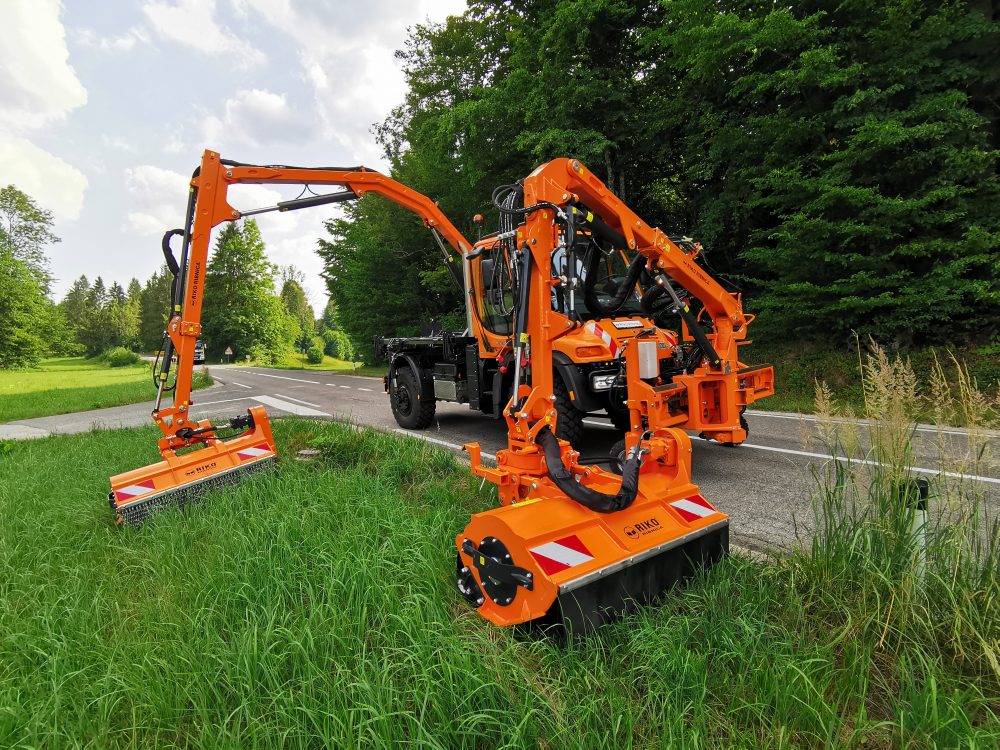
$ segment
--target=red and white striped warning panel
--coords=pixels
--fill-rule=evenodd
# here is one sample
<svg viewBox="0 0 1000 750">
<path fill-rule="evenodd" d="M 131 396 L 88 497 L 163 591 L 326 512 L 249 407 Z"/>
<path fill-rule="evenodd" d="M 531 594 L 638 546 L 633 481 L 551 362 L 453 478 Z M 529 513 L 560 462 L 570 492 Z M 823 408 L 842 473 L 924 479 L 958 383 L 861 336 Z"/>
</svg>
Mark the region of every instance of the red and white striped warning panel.
<svg viewBox="0 0 1000 750">
<path fill-rule="evenodd" d="M 155 489 L 153 480 L 146 480 L 146 481 L 115 490 L 116 499 L 120 501 L 129 501 L 151 492 Z"/>
<path fill-rule="evenodd" d="M 237 456 L 242 460 L 246 460 L 260 456 L 272 452 L 266 443 L 263 443 L 256 446 L 242 449 L 237 452 Z"/>
<path fill-rule="evenodd" d="M 595 321 L 590 321 L 585 326 L 585 330 L 600 339 L 604 345 L 610 349 L 612 357 L 616 357 L 619 352 L 619 347 L 616 341 L 599 325 Z"/>
<path fill-rule="evenodd" d="M 678 500 L 671 502 L 670 505 L 679 512 L 682 517 L 688 521 L 693 521 L 713 515 L 719 512 L 711 507 L 703 497 L 697 495 L 691 497 Z"/>
<path fill-rule="evenodd" d="M 594 559 L 594 557 L 576 534 L 568 537 L 544 544 L 528 550 L 545 573 L 552 574 L 580 565 Z"/>
</svg>

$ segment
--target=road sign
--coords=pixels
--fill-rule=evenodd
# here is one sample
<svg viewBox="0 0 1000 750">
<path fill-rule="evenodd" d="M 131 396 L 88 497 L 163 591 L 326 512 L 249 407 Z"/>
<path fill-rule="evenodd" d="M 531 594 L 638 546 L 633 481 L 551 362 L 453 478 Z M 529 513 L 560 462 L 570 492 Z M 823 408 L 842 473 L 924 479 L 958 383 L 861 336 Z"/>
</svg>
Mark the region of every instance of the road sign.
<svg viewBox="0 0 1000 750">
<path fill-rule="evenodd" d="M 234 353 L 231 347 L 227 347 L 224 352 L 225 355 L 230 356 Z"/>
</svg>

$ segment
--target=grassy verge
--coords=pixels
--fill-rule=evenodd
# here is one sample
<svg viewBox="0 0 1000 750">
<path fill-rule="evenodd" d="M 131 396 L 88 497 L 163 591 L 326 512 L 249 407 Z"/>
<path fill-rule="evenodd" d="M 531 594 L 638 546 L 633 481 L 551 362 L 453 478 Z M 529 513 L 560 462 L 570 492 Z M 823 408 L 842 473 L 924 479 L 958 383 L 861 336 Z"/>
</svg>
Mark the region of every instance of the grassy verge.
<svg viewBox="0 0 1000 750">
<path fill-rule="evenodd" d="M 861 372 L 862 366 L 858 351 L 847 347 L 841 350 L 822 349 L 812 346 L 770 346 L 765 342 L 756 342 L 747 349 L 753 363 L 770 363 L 774 365 L 776 394 L 760 403 L 759 407 L 767 410 L 812 413 L 817 381 L 825 382 L 839 403 L 859 415 L 865 408 Z M 1000 352 L 994 346 L 952 352 L 943 348 L 923 350 L 907 354 L 920 387 L 925 390 L 929 385 L 935 359 L 952 369 L 954 363 L 952 357 L 968 372 L 981 390 L 994 393 L 1000 390 Z M 934 418 L 932 406 L 925 401 L 916 416 L 920 421 L 933 422 Z"/>
<path fill-rule="evenodd" d="M 30 370 L 0 371 L 0 423 L 15 420 L 109 407 L 140 402 L 153 399 L 156 393 L 148 363 L 125 367 L 112 368 L 104 362 L 79 358 L 46 359 L 38 368 Z M 196 390 L 212 384 L 211 377 L 198 371 L 195 375 L 194 384 Z"/>
<path fill-rule="evenodd" d="M 735 558 L 641 613 L 567 645 L 490 626 L 464 605 L 453 590 L 454 538 L 473 513 L 493 502 L 452 455 L 418 442 L 322 422 L 283 419 L 274 426 L 283 455 L 310 444 L 322 449 L 321 459 L 309 464 L 284 459 L 280 475 L 256 477 L 232 490 L 217 492 L 193 512 L 165 514 L 140 530 L 116 530 L 103 498 L 107 476 L 155 460 L 155 430 L 124 430 L 9 444 L 0 453 L 0 733 L 0 747 L 190 747 L 686 747 L 995 747 L 1000 737 L 996 653 L 998 622 L 995 567 L 986 575 L 939 576 L 921 597 L 896 556 L 887 576 L 884 557 L 845 543 L 851 529 L 873 529 L 844 513 L 809 554 L 763 564 Z"/>
<path fill-rule="evenodd" d="M 321 363 L 309 363 L 305 354 L 293 353 L 286 356 L 285 360 L 275 365 L 260 365 L 280 369 L 326 371 L 363 376 L 380 377 L 386 375 L 386 368 L 382 366 L 368 366 L 358 363 L 338 359 L 325 355 Z"/>
</svg>

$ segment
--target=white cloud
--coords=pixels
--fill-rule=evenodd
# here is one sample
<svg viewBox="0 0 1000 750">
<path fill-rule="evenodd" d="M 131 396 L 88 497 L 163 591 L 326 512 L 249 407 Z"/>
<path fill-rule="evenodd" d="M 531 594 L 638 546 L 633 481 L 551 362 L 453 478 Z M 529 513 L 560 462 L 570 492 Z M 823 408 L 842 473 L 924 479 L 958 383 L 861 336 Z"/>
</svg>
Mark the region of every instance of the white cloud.
<svg viewBox="0 0 1000 750">
<path fill-rule="evenodd" d="M 0 134 L 0 172 L 3 184 L 13 184 L 36 200 L 43 207 L 52 211 L 57 220 L 71 220 L 79 217 L 83 204 L 84 195 L 89 181 L 79 170 L 57 157 L 39 148 L 23 138 Z"/>
<path fill-rule="evenodd" d="M 266 22 L 292 39 L 296 46 L 304 77 L 311 87 L 319 121 L 323 124 L 322 136 L 340 143 L 358 160 L 380 160 L 381 154 L 371 133 L 371 126 L 387 116 L 389 108 L 401 100 L 405 92 L 405 79 L 394 54 L 396 46 L 402 46 L 407 25 L 432 13 L 438 18 L 465 10 L 465 0 L 416 0 L 405 13 L 400 12 L 398 0 L 369 0 L 363 3 L 351 3 L 334 0 L 230 0 L 235 10 L 253 23 Z"/>
<path fill-rule="evenodd" d="M 145 16 L 157 33 L 169 40 L 189 46 L 205 54 L 230 56 L 241 67 L 247 68 L 262 64 L 266 61 L 266 55 L 216 21 L 216 0 L 152 0 L 142 7 Z"/>
<path fill-rule="evenodd" d="M 234 143 L 242 143 L 252 145 L 265 145 L 275 143 L 292 143 L 300 141 L 308 132 L 305 122 L 290 107 L 284 94 L 277 94 L 263 89 L 251 89 L 239 91 L 225 102 L 222 116 L 210 115 L 205 118 L 203 129 L 204 142 L 216 149 Z"/>
<path fill-rule="evenodd" d="M 101 136 L 101 141 L 104 146 L 113 150 L 126 153 L 138 153 L 138 147 L 119 136 L 113 136 L 103 132 Z"/>
<path fill-rule="evenodd" d="M 190 180 L 177 172 L 150 165 L 140 165 L 125 170 L 125 188 L 130 197 L 130 209 L 127 214 L 128 225 L 137 232 L 144 235 L 158 235 L 183 223 L 183 216 Z"/>
<path fill-rule="evenodd" d="M 70 64 L 63 26 L 59 19 L 60 6 L 57 0 L 5 0 L 3 10 L 4 30 L 0 53 L 0 128 L 15 132 L 26 132 L 65 118 L 68 112 L 87 103 L 87 92 Z"/>
<path fill-rule="evenodd" d="M 131 50 L 138 44 L 150 44 L 149 33 L 142 26 L 133 26 L 121 35 L 113 36 L 102 36 L 92 29 L 79 29 L 74 32 L 75 39 L 80 45 L 107 53 L 118 52 L 126 52 Z"/>
</svg>

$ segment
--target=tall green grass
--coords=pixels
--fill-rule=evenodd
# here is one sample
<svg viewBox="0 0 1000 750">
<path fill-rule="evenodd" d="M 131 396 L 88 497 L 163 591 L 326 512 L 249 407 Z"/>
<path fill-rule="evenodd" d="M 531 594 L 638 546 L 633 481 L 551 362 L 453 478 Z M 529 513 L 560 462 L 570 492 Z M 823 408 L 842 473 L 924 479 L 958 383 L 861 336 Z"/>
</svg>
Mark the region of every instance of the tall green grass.
<svg viewBox="0 0 1000 750">
<path fill-rule="evenodd" d="M 168 513 L 139 530 L 114 529 L 104 497 L 107 476 L 154 460 L 154 429 L 97 433 L 12 444 L 0 452 L 0 747 L 250 747 L 631 748 L 996 747 L 999 739 L 996 670 L 991 670 L 984 645 L 996 637 L 995 580 L 969 566 L 904 598 L 906 576 L 892 567 L 898 552 L 870 549 L 878 537 L 846 512 L 822 531 L 812 554 L 761 563 L 734 556 L 657 604 L 592 636 L 563 644 L 483 622 L 453 591 L 454 536 L 473 513 L 493 505 L 490 495 L 452 455 L 417 441 L 357 430 L 345 425 L 286 419 L 274 425 L 284 459 L 278 476 L 256 476 L 238 488 L 217 492 L 193 512 Z M 297 462 L 293 452 L 308 445 L 320 448 L 317 461 Z M 933 628 L 913 624 L 922 610 L 941 619 Z M 849 528 L 872 544 L 852 544 Z"/>
<path fill-rule="evenodd" d="M 775 371 L 775 394 L 756 405 L 761 409 L 807 413 L 813 413 L 816 380 L 824 382 L 841 405 L 853 408 L 857 413 L 864 410 L 865 396 L 862 385 L 863 358 L 858 356 L 857 343 L 845 341 L 841 347 L 819 346 L 801 343 L 783 344 L 760 340 L 744 351 L 752 364 L 772 363 Z M 935 362 L 955 358 L 983 392 L 997 394 L 1000 390 L 1000 346 L 994 344 L 975 348 L 969 347 L 952 352 L 943 348 L 925 348 L 908 354 L 921 389 L 928 390 Z M 922 422 L 934 422 L 934 413 L 929 410 L 920 410 L 914 416 Z"/>
</svg>

